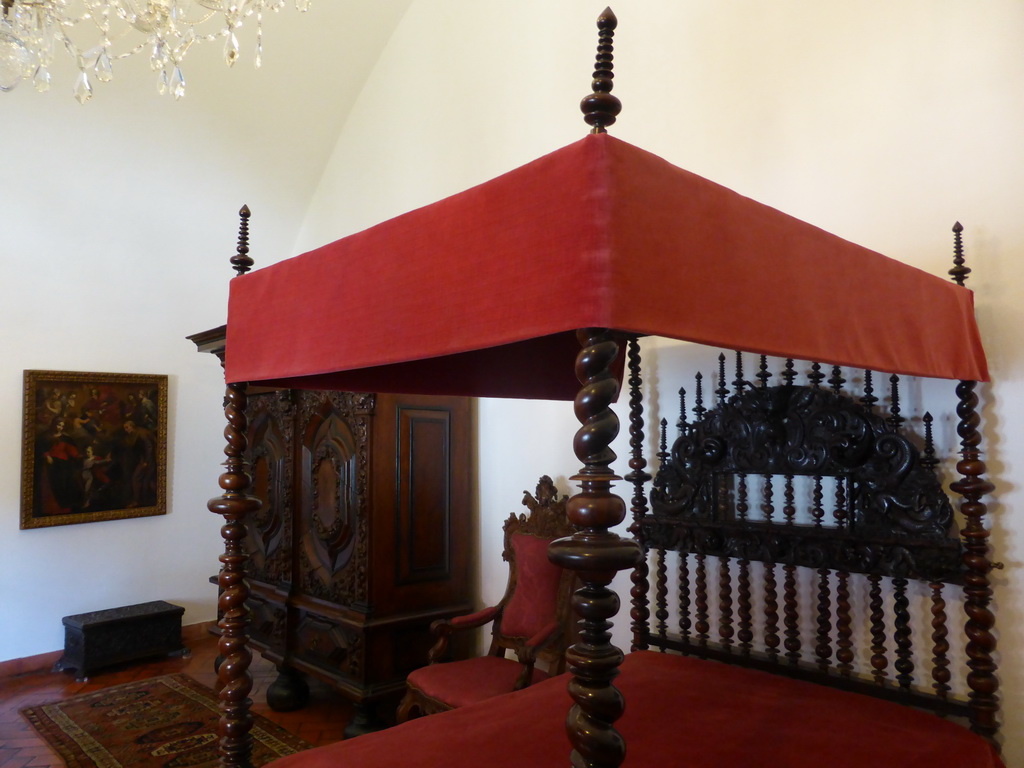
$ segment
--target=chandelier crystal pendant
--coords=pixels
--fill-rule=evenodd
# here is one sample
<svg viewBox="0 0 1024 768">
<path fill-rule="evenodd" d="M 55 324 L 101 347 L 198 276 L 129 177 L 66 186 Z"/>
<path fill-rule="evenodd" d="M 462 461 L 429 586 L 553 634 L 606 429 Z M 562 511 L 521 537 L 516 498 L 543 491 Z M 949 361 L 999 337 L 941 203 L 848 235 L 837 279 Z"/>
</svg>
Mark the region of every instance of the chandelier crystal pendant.
<svg viewBox="0 0 1024 768">
<path fill-rule="evenodd" d="M 232 66 L 241 56 L 237 33 L 247 18 L 255 16 L 256 34 L 254 62 L 257 69 L 262 63 L 262 24 L 265 13 L 280 11 L 287 0 L 0 0 L 0 91 L 9 91 L 30 79 L 38 92 L 51 89 L 51 66 L 58 50 L 63 49 L 73 59 L 78 71 L 73 88 L 74 96 L 83 104 L 92 98 L 94 84 L 112 80 L 116 62 L 138 54 L 148 54 L 159 92 L 179 99 L 185 95 L 185 79 L 181 65 L 190 48 L 197 43 L 223 40 L 225 64 Z M 305 12 L 311 6 L 311 0 L 293 0 L 297 10 Z"/>
</svg>

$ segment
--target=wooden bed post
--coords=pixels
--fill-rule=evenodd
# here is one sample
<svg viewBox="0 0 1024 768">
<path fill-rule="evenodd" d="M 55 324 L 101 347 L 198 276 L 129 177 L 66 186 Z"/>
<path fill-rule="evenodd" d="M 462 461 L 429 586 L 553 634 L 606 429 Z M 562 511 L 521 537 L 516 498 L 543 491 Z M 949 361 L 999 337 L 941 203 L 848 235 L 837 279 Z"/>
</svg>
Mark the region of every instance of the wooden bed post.
<svg viewBox="0 0 1024 768">
<path fill-rule="evenodd" d="M 993 594 L 988 575 L 993 568 L 1002 568 L 1002 563 L 991 563 L 988 544 L 989 532 L 985 525 L 986 505 L 980 499 L 994 490 L 994 486 L 985 478 L 986 466 L 981 457 L 978 406 L 975 381 L 960 381 L 956 389 L 958 398 L 957 413 L 959 420 L 957 431 L 961 441 L 961 457 L 956 466 L 962 478 L 950 484 L 951 489 L 963 497 L 960 509 L 966 521 L 961 534 L 964 546 L 965 611 L 968 617 L 966 626 L 968 665 L 969 706 L 972 730 L 992 740 L 998 729 L 997 667 L 993 658 L 996 642 L 993 632 L 994 616 L 989 606 Z M 955 240 L 954 267 L 948 271 L 956 284 L 963 286 L 971 269 L 965 265 L 961 235 L 963 226 L 957 221 L 953 228 Z"/>
<path fill-rule="evenodd" d="M 259 511 L 262 502 L 246 493 L 251 484 L 244 456 L 247 444 L 246 383 L 227 384 L 225 398 L 225 472 L 218 478 L 223 494 L 208 501 L 208 510 L 224 517 L 225 523 L 221 530 L 225 545 L 218 581 L 220 592 L 218 608 L 222 619 L 217 623 L 221 633 L 218 648 L 222 662 L 218 670 L 220 707 L 220 765 L 224 768 L 250 768 L 252 749 L 250 699 L 252 681 L 249 669 L 252 657 L 247 644 L 248 615 L 246 606 L 249 590 L 244 575 L 247 556 L 244 546 L 246 516 Z M 248 227 L 249 209 L 244 205 L 240 212 L 240 232 L 236 255 L 230 260 L 238 275 L 248 272 L 253 262 L 248 256 Z"/>
<path fill-rule="evenodd" d="M 575 413 L 581 425 L 574 439 L 574 451 L 584 465 L 573 480 L 579 482 L 581 490 L 567 501 L 567 517 L 579 530 L 571 537 L 558 539 L 549 546 L 549 559 L 562 567 L 576 571 L 582 586 L 573 596 L 573 607 L 580 619 L 580 640 L 567 651 L 568 670 L 573 674 L 568 691 L 575 702 L 567 717 L 567 731 L 574 748 L 570 759 L 575 768 L 616 768 L 625 758 L 625 742 L 613 726 L 625 708 L 621 693 L 611 684 L 623 659 L 622 651 L 610 643 L 610 619 L 619 611 L 619 597 L 608 587 L 617 572 L 636 565 L 642 552 L 635 541 L 623 539 L 609 529 L 625 520 L 625 502 L 610 489 L 617 478 L 609 467 L 616 456 L 609 446 L 619 430 L 619 420 L 609 407 L 618 393 L 618 382 L 609 370 L 620 347 L 610 330 L 594 328 L 577 332 L 582 348 L 576 363 L 576 372 L 582 386 L 575 400 Z"/>
<path fill-rule="evenodd" d="M 579 618 L 580 638 L 566 653 L 568 671 L 574 676 L 567 688 L 574 701 L 567 718 L 566 729 L 573 747 L 570 763 L 576 768 L 615 768 L 625 760 L 625 741 L 612 725 L 624 713 L 624 698 L 612 683 L 623 659 L 623 651 L 611 644 L 611 620 L 621 605 L 617 594 L 608 587 L 617 572 L 635 566 L 643 554 L 636 541 L 623 539 L 609 530 L 625 520 L 626 506 L 624 500 L 610 491 L 614 481 L 621 479 L 609 468 L 616 456 L 609 446 L 619 432 L 619 419 L 609 407 L 619 392 L 619 383 L 609 369 L 619 353 L 619 342 L 608 328 L 589 328 L 576 331 L 582 349 L 576 359 L 576 375 L 582 386 L 575 399 L 575 414 L 581 425 L 574 438 L 574 452 L 584 466 L 572 480 L 580 483 L 580 492 L 569 499 L 566 509 L 568 519 L 578 530 L 573 536 L 551 542 L 548 559 L 559 566 L 575 571 L 582 586 L 575 592 L 571 605 Z M 607 7 L 598 19 L 599 38 L 591 92 L 579 105 L 593 133 L 601 133 L 614 122 L 622 104 L 611 93 L 613 82 L 613 34 L 618 21 Z M 643 473 L 643 466 L 631 461 L 633 476 Z"/>
</svg>

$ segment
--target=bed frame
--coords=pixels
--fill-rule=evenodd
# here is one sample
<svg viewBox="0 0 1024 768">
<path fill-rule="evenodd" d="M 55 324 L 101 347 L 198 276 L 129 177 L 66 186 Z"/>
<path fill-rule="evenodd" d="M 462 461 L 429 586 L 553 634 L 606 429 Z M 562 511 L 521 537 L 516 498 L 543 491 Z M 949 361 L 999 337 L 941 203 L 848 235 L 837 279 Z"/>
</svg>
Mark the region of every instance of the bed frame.
<svg viewBox="0 0 1024 768">
<path fill-rule="evenodd" d="M 613 684 L 623 653 L 611 643 L 610 627 L 620 601 L 609 585 L 620 570 L 632 569 L 632 647 L 668 650 L 752 666 L 928 707 L 941 714 L 967 716 L 971 729 L 991 740 L 996 737 L 998 704 L 985 503 L 981 499 L 992 490 L 981 455 L 976 382 L 964 379 L 956 387 L 960 444 L 959 479 L 952 483 L 965 524 L 959 538 L 952 535 L 953 511 L 935 476 L 936 460 L 926 419 L 923 444 L 908 435 L 897 378 L 891 379 L 887 414 L 878 409 L 873 374 L 865 373 L 860 394 L 850 393 L 840 371 L 812 364 L 805 383 L 797 383 L 796 365 L 789 360 L 772 385 L 764 357 L 751 378 L 738 356 L 731 386 L 723 357 L 714 390 L 706 405 L 699 380 L 692 417 L 682 408 L 672 441 L 663 423 L 656 476 L 647 472 L 638 336 L 593 326 L 578 331 L 576 415 L 581 424 L 573 445 L 582 467 L 573 479 L 581 489 L 567 503 L 567 515 L 578 532 L 551 545 L 551 561 L 576 572 L 581 585 L 574 598 L 581 638 L 567 653 L 572 705 L 567 722 L 573 765 L 608 768 L 622 764 L 626 748 L 614 725 L 623 713 L 623 698 Z M 220 580 L 221 765 L 250 765 L 250 653 L 246 644 L 244 520 L 259 509 L 246 473 L 246 382 L 231 382 L 226 389 L 225 470 L 220 477 L 221 494 L 208 507 L 224 517 Z M 592 94 L 581 103 L 586 122 L 599 134 L 614 122 L 621 105 L 611 93 L 614 16 L 607 10 L 597 22 L 600 34 Z M 628 366 L 631 504 L 630 538 L 612 530 L 627 518 L 627 503 L 613 492 L 612 445 L 620 424 L 611 406 L 620 391 L 615 362 L 624 347 Z M 953 591 L 946 584 L 964 588 L 968 703 L 952 699 L 946 601 Z M 923 583 L 931 601 L 928 686 L 916 680 L 921 630 L 911 627 L 911 581 Z M 238 276 L 249 272 L 248 209 L 243 209 L 237 254 L 230 260 Z M 804 575 L 815 581 L 811 616 L 800 614 L 799 586 Z M 952 279 L 961 287 L 967 275 L 958 225 Z M 866 609 L 868 647 L 857 653 L 853 619 Z M 679 596 L 669 599 L 669 565 L 674 556 Z M 816 628 L 812 644 L 801 640 L 806 620 Z M 802 513 L 795 504 L 802 486 L 810 503 Z M 708 586 L 709 572 L 717 562 L 717 591 Z M 867 589 L 867 607 L 857 607 L 855 595 Z M 886 618 L 884 593 L 891 594 L 891 615 Z M 751 586 L 759 573 L 761 590 Z"/>
<path fill-rule="evenodd" d="M 745 376 L 743 355 L 735 352 L 735 379 L 727 381 L 725 353 L 721 355 L 713 401 L 706 406 L 701 373 L 696 378 L 691 419 L 681 389 L 675 440 L 669 449 L 667 421 L 661 420 L 659 462 L 648 499 L 642 492 L 647 473 L 634 473 L 633 534 L 650 555 L 632 573 L 633 648 L 669 650 L 774 672 L 896 701 L 968 721 L 973 730 L 993 740 L 998 729 L 990 570 L 1003 564 L 989 562 L 982 495 L 991 491 L 979 453 L 977 402 L 972 381 L 957 386 L 962 478 L 951 485 L 961 496 L 965 526 L 960 532 L 938 474 L 930 412 L 921 417 L 924 435 L 914 435 L 901 411 L 900 378 L 890 375 L 887 413 L 879 409 L 872 370 L 864 371 L 860 396 L 847 391 L 842 369 L 835 365 L 827 382 L 822 367 L 814 362 L 801 385 L 792 359 L 774 377 L 762 355 L 752 384 Z M 966 611 L 966 680 L 953 677 L 947 599 Z M 966 702 L 950 694 L 957 682 L 971 691 Z M 928 611 L 912 611 L 913 598 L 928 602 Z M 642 427 L 634 404 L 632 435 Z M 674 582 L 669 578 L 670 553 L 675 553 Z"/>
</svg>

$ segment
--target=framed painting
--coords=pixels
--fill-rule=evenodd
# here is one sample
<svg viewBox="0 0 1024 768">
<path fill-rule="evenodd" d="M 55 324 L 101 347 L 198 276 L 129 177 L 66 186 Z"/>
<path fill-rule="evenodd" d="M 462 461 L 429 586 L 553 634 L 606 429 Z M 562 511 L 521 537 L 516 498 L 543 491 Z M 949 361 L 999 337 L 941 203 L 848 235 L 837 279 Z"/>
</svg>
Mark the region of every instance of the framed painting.
<svg viewBox="0 0 1024 768">
<path fill-rule="evenodd" d="M 24 408 L 22 462 L 21 529 L 25 529 L 166 514 L 166 453 L 168 376 L 152 375 L 25 370 L 24 375 Z"/>
</svg>

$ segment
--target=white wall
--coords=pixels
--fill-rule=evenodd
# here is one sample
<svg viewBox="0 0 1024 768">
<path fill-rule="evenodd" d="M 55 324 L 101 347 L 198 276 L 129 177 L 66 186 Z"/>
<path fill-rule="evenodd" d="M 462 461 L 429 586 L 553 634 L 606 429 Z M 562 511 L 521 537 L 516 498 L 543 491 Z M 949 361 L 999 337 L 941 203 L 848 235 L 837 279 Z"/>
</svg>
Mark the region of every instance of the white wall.
<svg viewBox="0 0 1024 768">
<path fill-rule="evenodd" d="M 612 133 L 704 176 L 854 241 L 941 275 L 950 267 L 952 223 L 964 222 L 979 316 L 996 384 L 983 387 L 989 468 L 999 491 L 992 504 L 994 547 L 1008 569 L 996 575 L 1008 765 L 1024 763 L 1022 646 L 1012 640 L 1024 606 L 1020 567 L 1024 500 L 1015 477 L 1024 460 L 1021 407 L 1012 393 L 1024 382 L 1024 369 L 1012 337 L 1021 325 L 1024 291 L 1012 260 L 1024 247 L 1024 220 L 1015 212 L 1024 175 L 1024 150 L 1018 136 L 1024 113 L 1023 5 L 1015 0 L 927 0 L 844 2 L 836 0 L 694 0 L 617 0 L 616 91 L 625 108 Z M 391 39 L 341 134 L 298 241 L 303 250 L 468 187 L 581 137 L 586 130 L 575 105 L 588 92 L 595 44 L 594 22 L 603 2 L 524 0 L 513 7 L 498 0 L 416 0 Z M 576 425 L 566 404 L 484 401 L 480 402 L 478 476 L 484 598 L 501 595 L 500 523 L 542 471 L 564 478 L 579 468 L 567 444 Z M 667 402 L 680 381 L 664 381 L 658 399 Z"/>
<path fill-rule="evenodd" d="M 186 607 L 185 624 L 214 619 L 217 595 L 206 579 L 218 569 L 220 518 L 206 511 L 206 500 L 218 494 L 217 479 L 223 459 L 222 373 L 215 357 L 199 354 L 185 336 L 223 323 L 240 205 L 252 207 L 253 257 L 290 254 L 301 219 L 345 115 L 389 33 L 409 1 L 378 2 L 371 13 L 363 3 L 332 1 L 304 16 L 291 9 L 266 19 L 264 69 L 253 71 L 250 47 L 233 71 L 223 66 L 220 45 L 195 49 L 184 66 L 190 92 L 181 102 L 159 97 L 146 59 L 119 63 L 114 82 L 97 88 L 93 101 L 82 107 L 71 97 L 72 73 L 59 70 L 51 93 L 38 94 L 27 85 L 0 97 L 4 144 L 0 166 L 0 249 L 5 274 L 0 283 L 0 352 L 5 364 L 0 384 L 0 516 L 4 554 L 0 559 L 0 661 L 43 653 L 63 648 L 61 616 L 163 598 Z M 22 372 L 27 369 L 169 374 L 170 378 L 168 508 L 165 516 L 20 531 L 19 520 Z M 252 45 L 252 29 L 243 29 L 243 45 Z"/>
</svg>

